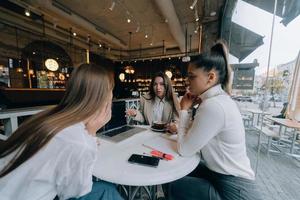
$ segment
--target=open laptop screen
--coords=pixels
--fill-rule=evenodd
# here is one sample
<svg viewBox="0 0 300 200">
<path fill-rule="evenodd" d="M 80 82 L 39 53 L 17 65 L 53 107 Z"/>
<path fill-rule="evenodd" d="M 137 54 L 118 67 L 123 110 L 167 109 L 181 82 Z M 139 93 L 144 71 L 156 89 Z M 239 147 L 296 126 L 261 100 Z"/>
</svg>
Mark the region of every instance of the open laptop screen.
<svg viewBox="0 0 300 200">
<path fill-rule="evenodd" d="M 112 116 L 110 121 L 102 128 L 97 132 L 100 132 L 112 129 L 126 125 L 127 123 L 125 115 L 125 101 L 116 101 L 112 103 Z"/>
</svg>

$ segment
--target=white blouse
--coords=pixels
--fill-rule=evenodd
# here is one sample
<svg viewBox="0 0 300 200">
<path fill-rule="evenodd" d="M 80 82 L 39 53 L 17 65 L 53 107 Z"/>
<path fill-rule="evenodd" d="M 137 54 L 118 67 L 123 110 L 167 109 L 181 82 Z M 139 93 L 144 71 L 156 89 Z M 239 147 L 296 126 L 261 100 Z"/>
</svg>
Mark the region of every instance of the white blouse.
<svg viewBox="0 0 300 200">
<path fill-rule="evenodd" d="M 157 97 L 155 97 L 155 100 L 153 108 L 153 121 L 162 121 L 163 111 L 164 106 L 165 102 L 165 101 L 164 97 L 163 99 L 161 99 Z"/>
<path fill-rule="evenodd" d="M 54 136 L 49 143 L 31 158 L 10 173 L 0 179 L 0 196 L 1 200 L 53 200 L 57 194 L 60 200 L 68 199 L 72 197 L 80 197 L 90 192 L 92 188 L 92 172 L 96 158 L 97 147 L 96 138 L 88 134 L 83 123 L 79 123 L 64 129 Z M 12 154 L 4 158 L 0 159 L 0 170 L 11 160 Z"/>
<path fill-rule="evenodd" d="M 222 90 L 221 85 L 216 85 L 200 95 L 202 102 L 196 112 L 191 127 L 190 124 L 190 116 L 186 110 L 180 110 L 180 119 L 178 131 L 178 151 L 183 156 L 191 156 L 200 151 L 206 166 L 211 170 L 223 174 L 251 179 L 255 179 L 254 173 L 250 165 L 250 161 L 246 153 L 245 132 L 241 115 L 235 102 Z"/>
</svg>

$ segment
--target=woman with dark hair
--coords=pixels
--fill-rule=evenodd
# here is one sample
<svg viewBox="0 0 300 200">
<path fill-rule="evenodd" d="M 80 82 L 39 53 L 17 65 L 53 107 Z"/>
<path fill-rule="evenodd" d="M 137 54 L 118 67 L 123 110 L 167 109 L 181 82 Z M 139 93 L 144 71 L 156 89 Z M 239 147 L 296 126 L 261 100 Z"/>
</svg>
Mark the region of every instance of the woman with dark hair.
<svg viewBox="0 0 300 200">
<path fill-rule="evenodd" d="M 250 164 L 250 161 L 246 153 L 245 132 L 241 115 L 238 108 L 233 100 L 229 97 L 230 68 L 228 64 L 227 53 L 227 49 L 224 43 L 220 41 L 214 45 L 209 53 L 202 54 L 189 64 L 188 71 L 189 91 L 185 94 L 180 103 L 181 107 L 178 132 L 178 138 L 177 145 L 178 151 L 181 156 L 191 156 L 198 153 L 202 156 L 202 161 L 194 171 L 186 177 L 169 184 L 168 189 L 169 199 L 174 200 L 199 200 L 216 200 L 220 199 L 225 200 L 256 200 L 261 199 L 254 180 L 255 176 Z M 187 110 L 191 108 L 196 102 L 201 102 L 195 114 L 192 124 L 190 124 L 190 117 Z"/>
<path fill-rule="evenodd" d="M 110 120 L 111 116 L 112 90 L 114 85 L 111 73 L 106 70 L 102 67 L 92 64 L 83 64 L 74 70 L 70 79 L 68 82 L 65 94 L 60 103 L 55 107 L 35 115 L 28 120 L 21 124 L 19 128 L 0 146 L 0 194 L 1 200 L 52 200 L 57 196 L 62 200 L 72 198 L 100 200 L 122 200 L 113 184 L 102 181 L 96 182 L 92 181 L 93 168 L 97 157 L 97 144 L 96 131 L 103 126 Z"/>
<path fill-rule="evenodd" d="M 129 116 L 133 116 L 135 121 L 139 121 L 139 122 L 144 124 L 151 125 L 155 121 L 164 122 L 169 123 L 167 129 L 173 133 L 177 132 L 177 128 L 175 123 L 171 123 L 177 120 L 178 116 L 179 107 L 179 103 L 175 94 L 174 94 L 170 79 L 162 72 L 158 72 L 152 79 L 149 88 L 149 93 L 145 95 L 140 98 L 140 106 L 139 110 L 132 109 L 128 109 L 125 113 Z"/>
</svg>

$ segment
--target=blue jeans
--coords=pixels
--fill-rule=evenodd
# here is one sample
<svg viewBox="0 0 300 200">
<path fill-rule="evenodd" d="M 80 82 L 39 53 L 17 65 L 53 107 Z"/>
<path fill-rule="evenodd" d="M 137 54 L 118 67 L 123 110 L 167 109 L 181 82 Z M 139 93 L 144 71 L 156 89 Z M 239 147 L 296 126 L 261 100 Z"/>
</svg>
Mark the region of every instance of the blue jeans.
<svg viewBox="0 0 300 200">
<path fill-rule="evenodd" d="M 81 197 L 77 198 L 72 198 L 68 200 L 123 200 L 123 199 L 118 192 L 115 184 L 103 181 L 93 181 L 93 184 L 91 192 Z"/>
<path fill-rule="evenodd" d="M 166 190 L 167 194 L 166 194 L 169 200 L 216 200 L 263 200 L 257 187 L 255 181 L 229 175 L 220 174 L 210 170 L 202 164 L 199 164 L 197 168 L 193 172 L 187 176 L 183 178 L 168 184 L 163 188 Z"/>
</svg>

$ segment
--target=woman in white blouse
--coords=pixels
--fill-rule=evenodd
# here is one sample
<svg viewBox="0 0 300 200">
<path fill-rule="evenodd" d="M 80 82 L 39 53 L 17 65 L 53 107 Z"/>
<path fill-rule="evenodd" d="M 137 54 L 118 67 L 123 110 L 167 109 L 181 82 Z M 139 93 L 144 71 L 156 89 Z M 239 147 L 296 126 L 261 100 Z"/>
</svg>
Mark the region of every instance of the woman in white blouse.
<svg viewBox="0 0 300 200">
<path fill-rule="evenodd" d="M 57 195 L 60 200 L 71 198 L 105 200 L 118 200 L 122 199 L 113 184 L 102 181 L 97 182 L 93 182 L 92 177 L 93 169 L 97 156 L 97 148 L 96 131 L 110 120 L 111 116 L 111 109 L 113 82 L 111 73 L 102 67 L 92 64 L 83 64 L 74 70 L 68 82 L 65 94 L 61 102 L 55 107 L 40 113 L 32 117 L 21 125 L 0 147 L 0 196 L 1 200 L 53 200 Z"/>
<path fill-rule="evenodd" d="M 158 72 L 152 79 L 149 88 L 149 93 L 145 95 L 140 97 L 140 106 L 139 110 L 131 109 L 126 110 L 126 115 L 134 117 L 134 120 L 144 124 L 151 125 L 155 121 L 168 123 L 167 129 L 173 133 L 177 132 L 177 128 L 175 123 L 178 118 L 179 103 L 175 94 L 172 87 L 170 79 L 162 72 Z"/>
<path fill-rule="evenodd" d="M 198 153 L 202 157 L 202 161 L 196 169 L 188 176 L 169 184 L 168 191 L 169 199 L 175 200 L 194 200 L 198 199 L 205 200 L 237 200 L 241 199 L 246 200 L 256 200 L 261 199 L 254 180 L 255 176 L 246 152 L 245 133 L 241 116 L 237 106 L 228 94 L 229 92 L 228 84 L 230 79 L 230 70 L 227 59 L 227 49 L 223 42 L 219 42 L 214 45 L 209 53 L 202 54 L 190 63 L 188 70 L 189 92 L 185 94 L 180 103 L 181 107 L 178 132 L 178 151 L 181 156 L 191 156 Z M 190 117 L 187 110 L 200 102 L 195 114 L 193 122 L 190 121 Z"/>
</svg>

